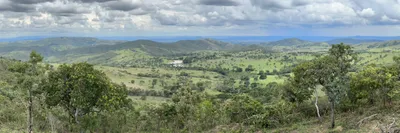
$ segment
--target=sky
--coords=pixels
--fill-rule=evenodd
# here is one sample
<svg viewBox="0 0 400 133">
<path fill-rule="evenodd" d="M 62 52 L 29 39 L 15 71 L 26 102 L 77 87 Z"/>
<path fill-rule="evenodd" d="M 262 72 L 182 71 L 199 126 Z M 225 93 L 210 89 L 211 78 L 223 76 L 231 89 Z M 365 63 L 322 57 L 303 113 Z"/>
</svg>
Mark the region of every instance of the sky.
<svg viewBox="0 0 400 133">
<path fill-rule="evenodd" d="M 400 0 L 0 0 L 0 37 L 35 36 L 51 35 L 66 36 L 358 36 L 400 36 Z"/>
</svg>

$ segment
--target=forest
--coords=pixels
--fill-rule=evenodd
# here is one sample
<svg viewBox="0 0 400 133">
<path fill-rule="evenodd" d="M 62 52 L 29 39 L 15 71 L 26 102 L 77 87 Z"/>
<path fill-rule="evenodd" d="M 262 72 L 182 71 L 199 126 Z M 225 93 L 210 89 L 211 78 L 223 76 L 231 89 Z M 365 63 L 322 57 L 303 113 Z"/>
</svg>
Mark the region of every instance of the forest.
<svg viewBox="0 0 400 133">
<path fill-rule="evenodd" d="M 338 44 L 318 43 L 295 39 L 288 39 L 266 44 L 246 45 L 231 44 L 210 39 L 180 41 L 172 43 L 161 43 L 144 40 L 126 42 L 93 40 L 87 45 L 70 45 L 81 41 L 76 38 L 55 38 L 34 42 L 24 42 L 19 45 L 11 44 L 0 45 L 0 132 L 129 132 L 258 132 L 382 132 L 389 133 L 400 132 L 398 120 L 400 116 L 400 57 L 398 53 L 400 42 L 394 41 L 354 44 Z M 170 63 L 177 60 L 182 61 L 182 66 L 175 66 Z M 60 39 L 75 40 L 73 41 L 60 41 Z M 64 42 L 58 44 L 49 41 Z M 28 47 L 24 43 L 32 43 Z"/>
</svg>

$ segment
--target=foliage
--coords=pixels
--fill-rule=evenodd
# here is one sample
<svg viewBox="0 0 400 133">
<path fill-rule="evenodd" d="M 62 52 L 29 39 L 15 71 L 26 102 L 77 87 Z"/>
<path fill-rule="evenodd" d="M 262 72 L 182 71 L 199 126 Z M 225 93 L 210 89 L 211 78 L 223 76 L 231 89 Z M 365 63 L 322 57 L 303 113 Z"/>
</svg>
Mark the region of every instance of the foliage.
<svg viewBox="0 0 400 133">
<path fill-rule="evenodd" d="M 264 109 L 261 103 L 255 100 L 249 96 L 247 95 L 234 95 L 231 100 L 226 101 L 225 105 L 225 109 L 227 112 L 228 117 L 230 118 L 231 122 L 238 123 L 243 122 L 247 122 L 247 124 L 251 124 L 253 123 L 249 123 L 250 118 L 255 117 L 253 116 L 258 115 L 264 113 L 265 113 Z"/>
<path fill-rule="evenodd" d="M 124 107 L 128 105 L 126 86 L 122 85 L 118 85 L 111 83 L 104 73 L 94 69 L 92 65 L 85 63 L 80 63 L 76 64 L 59 66 L 57 70 L 49 72 L 47 79 L 41 84 L 41 88 L 44 93 L 46 98 L 45 100 L 47 105 L 51 107 L 60 106 L 68 113 L 71 123 L 79 124 L 81 120 L 90 117 L 96 116 L 98 112 L 114 110 Z"/>
</svg>

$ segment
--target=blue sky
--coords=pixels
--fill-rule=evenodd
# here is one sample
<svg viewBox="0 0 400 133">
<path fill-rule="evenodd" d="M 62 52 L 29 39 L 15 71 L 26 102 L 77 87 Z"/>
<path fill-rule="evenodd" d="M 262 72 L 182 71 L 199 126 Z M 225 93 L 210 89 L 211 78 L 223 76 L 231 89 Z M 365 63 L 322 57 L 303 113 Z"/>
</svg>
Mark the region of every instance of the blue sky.
<svg viewBox="0 0 400 133">
<path fill-rule="evenodd" d="M 0 0 L 0 37 L 33 36 L 51 35 L 66 36 L 357 36 L 400 36 L 400 0 Z"/>
</svg>

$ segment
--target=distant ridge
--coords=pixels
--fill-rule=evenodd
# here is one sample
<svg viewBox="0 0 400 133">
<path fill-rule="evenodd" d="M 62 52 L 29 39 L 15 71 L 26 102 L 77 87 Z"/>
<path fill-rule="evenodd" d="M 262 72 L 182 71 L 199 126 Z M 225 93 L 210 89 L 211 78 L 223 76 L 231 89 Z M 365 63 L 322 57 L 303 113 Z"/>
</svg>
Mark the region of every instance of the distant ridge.
<svg viewBox="0 0 400 133">
<path fill-rule="evenodd" d="M 317 48 L 322 49 L 328 48 L 330 44 L 323 42 L 317 42 L 309 41 L 297 38 L 291 38 L 275 41 L 260 43 L 254 43 L 246 45 L 241 45 L 223 41 L 208 38 L 204 38 L 195 40 L 181 40 L 173 42 L 160 42 L 149 40 L 122 41 L 104 40 L 91 37 L 55 37 L 51 38 L 47 38 L 38 40 L 7 42 L 0 43 L 0 56 L 8 57 L 23 60 L 25 60 L 30 51 L 34 50 L 47 57 L 52 57 L 56 58 L 68 56 L 85 55 L 101 55 L 105 53 L 125 50 L 134 52 L 138 50 L 150 56 L 159 56 L 181 54 L 200 51 L 208 51 L 212 50 L 221 51 L 241 51 L 262 50 L 268 52 L 273 52 L 273 50 L 277 50 L 291 48 L 300 48 L 313 49 Z M 369 48 L 382 48 L 386 47 L 393 48 L 400 48 L 400 40 L 394 40 L 382 42 L 373 42 L 379 40 L 346 38 L 344 39 L 337 39 L 329 42 L 332 43 L 338 43 L 343 42 L 348 44 L 353 43 L 362 43 L 356 46 L 359 46 Z"/>
<path fill-rule="evenodd" d="M 326 42 L 329 44 L 337 44 L 341 43 L 350 44 L 358 44 L 363 43 L 378 42 L 382 42 L 385 40 L 371 39 L 364 39 L 348 38 L 341 38 L 337 39 L 334 39 Z"/>
<path fill-rule="evenodd" d="M 389 40 L 391 41 L 378 42 L 374 43 L 370 43 L 360 44 L 366 46 L 368 47 L 366 48 L 384 48 L 388 47 L 393 48 L 400 48 L 400 40 Z"/>
<path fill-rule="evenodd" d="M 263 45 L 268 46 L 285 46 L 298 47 L 315 46 L 327 46 L 327 44 L 322 42 L 315 42 L 303 40 L 296 38 L 288 38 L 290 39 L 285 39 L 277 41 L 264 43 Z"/>
<path fill-rule="evenodd" d="M 136 49 L 138 48 L 152 55 L 156 55 L 156 56 L 173 54 L 180 53 L 184 53 L 197 51 L 208 50 L 228 50 L 233 49 L 236 47 L 240 47 L 239 45 L 235 45 L 225 42 L 208 39 L 202 39 L 200 40 L 183 40 L 171 43 L 165 43 L 157 42 L 149 40 L 142 40 L 130 41 L 114 45 L 102 45 L 90 47 L 85 47 L 64 51 L 64 54 L 68 54 L 72 53 L 77 54 L 91 54 L 102 53 L 107 52 L 113 50 Z"/>
</svg>

